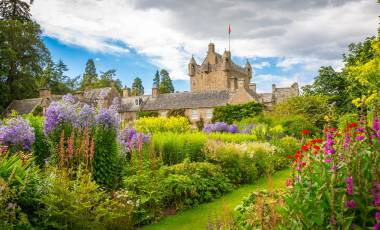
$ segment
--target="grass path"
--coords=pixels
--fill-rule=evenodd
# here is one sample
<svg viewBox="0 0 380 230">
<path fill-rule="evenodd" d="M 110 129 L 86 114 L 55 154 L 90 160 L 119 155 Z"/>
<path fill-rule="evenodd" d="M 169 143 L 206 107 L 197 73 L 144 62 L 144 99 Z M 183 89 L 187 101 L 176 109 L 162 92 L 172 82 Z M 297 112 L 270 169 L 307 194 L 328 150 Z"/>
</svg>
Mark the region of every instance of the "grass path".
<svg viewBox="0 0 380 230">
<path fill-rule="evenodd" d="M 172 216 L 165 217 L 158 223 L 149 225 L 142 228 L 145 230 L 202 230 L 206 228 L 209 216 L 222 215 L 222 213 L 231 212 L 242 200 L 246 196 L 251 192 L 262 189 L 266 189 L 270 186 L 277 188 L 284 186 L 286 178 L 288 178 L 290 174 L 290 170 L 283 170 L 274 174 L 271 181 L 266 178 L 261 179 L 255 183 L 242 186 L 220 198 L 215 200 L 212 202 L 203 204 L 195 208 L 189 209 Z"/>
</svg>

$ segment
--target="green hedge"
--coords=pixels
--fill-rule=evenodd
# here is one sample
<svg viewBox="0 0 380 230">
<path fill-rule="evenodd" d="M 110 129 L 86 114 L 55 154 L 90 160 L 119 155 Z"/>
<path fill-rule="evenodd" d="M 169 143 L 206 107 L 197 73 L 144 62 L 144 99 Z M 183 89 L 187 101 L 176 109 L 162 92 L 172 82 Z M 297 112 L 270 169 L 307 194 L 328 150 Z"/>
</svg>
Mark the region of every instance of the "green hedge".
<svg viewBox="0 0 380 230">
<path fill-rule="evenodd" d="M 229 124 L 231 124 L 235 121 L 239 121 L 245 118 L 253 117 L 258 115 L 258 114 L 262 113 L 263 109 L 263 105 L 259 103 L 253 102 L 249 102 L 249 103 L 237 105 L 232 105 L 228 104 L 224 106 L 216 107 L 213 112 L 213 115 L 212 122 L 216 122 L 218 121 L 225 122 Z"/>
</svg>

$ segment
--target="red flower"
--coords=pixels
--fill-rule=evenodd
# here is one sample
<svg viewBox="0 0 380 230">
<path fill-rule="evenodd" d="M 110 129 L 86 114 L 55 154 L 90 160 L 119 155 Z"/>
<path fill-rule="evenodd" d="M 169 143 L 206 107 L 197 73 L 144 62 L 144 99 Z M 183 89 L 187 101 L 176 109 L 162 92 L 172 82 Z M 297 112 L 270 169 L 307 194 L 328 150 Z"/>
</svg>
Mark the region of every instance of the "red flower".
<svg viewBox="0 0 380 230">
<path fill-rule="evenodd" d="M 309 134 L 310 132 L 311 131 L 304 129 L 306 130 L 302 130 L 302 134 Z"/>
<path fill-rule="evenodd" d="M 289 159 L 293 158 L 293 156 L 289 155 L 286 157 Z"/>
<path fill-rule="evenodd" d="M 348 126 L 349 129 L 357 126 L 357 123 L 355 122 L 351 122 L 353 123 L 349 123 Z"/>
<path fill-rule="evenodd" d="M 306 164 L 306 162 L 302 162 L 302 166 L 305 166 Z"/>
<path fill-rule="evenodd" d="M 320 148 L 320 146 L 316 145 L 312 147 L 316 150 L 319 150 Z"/>
<path fill-rule="evenodd" d="M 302 147 L 302 151 L 308 151 L 309 149 L 310 148 L 306 145 L 303 145 Z"/>
</svg>

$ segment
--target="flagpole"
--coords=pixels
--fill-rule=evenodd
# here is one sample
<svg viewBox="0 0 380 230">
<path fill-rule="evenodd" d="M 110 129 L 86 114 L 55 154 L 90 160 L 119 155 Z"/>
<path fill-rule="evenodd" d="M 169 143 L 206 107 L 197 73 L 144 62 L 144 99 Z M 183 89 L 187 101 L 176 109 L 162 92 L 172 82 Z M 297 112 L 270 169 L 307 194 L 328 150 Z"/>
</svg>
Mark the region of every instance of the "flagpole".
<svg viewBox="0 0 380 230">
<path fill-rule="evenodd" d="M 228 29 L 229 37 L 229 53 L 230 51 L 230 39 L 231 35 L 230 37 L 231 33 L 230 24 Z"/>
</svg>

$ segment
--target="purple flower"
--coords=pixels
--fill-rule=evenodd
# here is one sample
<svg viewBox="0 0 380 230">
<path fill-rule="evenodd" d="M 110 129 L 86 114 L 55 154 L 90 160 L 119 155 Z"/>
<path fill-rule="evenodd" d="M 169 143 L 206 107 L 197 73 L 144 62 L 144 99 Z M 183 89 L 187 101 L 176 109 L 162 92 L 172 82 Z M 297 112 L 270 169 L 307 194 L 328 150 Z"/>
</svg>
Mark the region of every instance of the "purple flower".
<svg viewBox="0 0 380 230">
<path fill-rule="evenodd" d="M 66 104 L 71 104 L 71 105 L 75 104 L 75 99 L 72 94 L 67 94 L 62 97 L 62 102 Z"/>
<path fill-rule="evenodd" d="M 380 230 L 380 223 L 376 223 L 374 226 L 374 230 Z"/>
<path fill-rule="evenodd" d="M 334 160 L 331 158 L 326 158 L 325 161 L 326 163 L 330 163 Z"/>
<path fill-rule="evenodd" d="M 95 119 L 95 109 L 87 104 L 85 104 L 80 111 L 78 115 L 78 125 L 81 127 L 88 127 L 92 125 L 94 123 Z"/>
<path fill-rule="evenodd" d="M 119 97 L 115 97 L 114 99 L 113 97 L 112 103 L 110 107 L 110 109 L 112 109 L 117 112 L 120 110 L 121 106 L 121 99 Z"/>
<path fill-rule="evenodd" d="M 348 208 L 352 209 L 356 208 L 356 205 L 354 200 L 348 200 L 347 202 L 346 200 L 345 207 Z"/>
<path fill-rule="evenodd" d="M 334 164 L 333 166 L 331 166 L 330 170 L 333 172 L 335 172 L 337 168 Z"/>
<path fill-rule="evenodd" d="M 358 127 L 356 130 L 359 132 L 364 132 L 365 131 L 364 127 Z"/>
<path fill-rule="evenodd" d="M 375 214 L 375 218 L 376 220 L 380 220 L 380 213 L 378 210 Z"/>
<path fill-rule="evenodd" d="M 247 128 L 241 131 L 240 132 L 240 133 L 245 134 L 250 134 L 252 131 L 254 125 L 252 124 L 253 123 L 249 124 Z"/>
<path fill-rule="evenodd" d="M 112 109 L 106 109 L 102 108 L 98 113 L 95 118 L 95 121 L 97 125 L 101 125 L 107 128 L 117 128 L 119 124 L 119 120 L 117 116 L 117 113 Z"/>
<path fill-rule="evenodd" d="M 332 133 L 328 133 L 327 135 L 327 139 L 326 143 L 324 147 L 325 153 L 329 155 L 335 153 L 335 151 L 334 147 L 333 147 L 335 143 L 334 140 L 334 135 Z"/>
<path fill-rule="evenodd" d="M 346 191 L 348 195 L 353 195 L 353 180 L 352 176 L 348 177 L 346 179 Z"/>
<path fill-rule="evenodd" d="M 143 143 L 144 143 L 148 142 L 150 138 L 149 136 L 142 133 L 138 133 L 135 129 L 131 128 L 126 128 L 119 133 L 118 137 L 119 141 L 123 148 L 126 152 L 130 152 L 134 149 L 138 147 L 138 143 L 139 141 Z"/>
<path fill-rule="evenodd" d="M 34 130 L 29 124 L 29 123 L 20 117 L 9 119 L 5 125 L 0 126 L 0 144 L 4 144 L 10 146 L 17 147 L 15 148 L 20 148 L 25 151 L 30 151 L 32 150 L 32 146 L 35 140 L 35 137 Z"/>
<path fill-rule="evenodd" d="M 72 104 L 67 102 L 70 102 L 70 97 L 67 98 L 65 98 L 65 101 L 59 102 L 52 102 L 46 110 L 45 115 L 45 119 L 44 128 L 45 134 L 49 134 L 50 133 L 54 130 L 60 125 L 65 123 L 74 125 L 77 123 L 76 112 L 75 114 L 76 107 Z"/>
<path fill-rule="evenodd" d="M 356 140 L 359 141 L 363 140 L 364 138 L 364 136 L 358 135 L 360 136 L 356 136 Z"/>
<path fill-rule="evenodd" d="M 228 132 L 231 133 L 237 133 L 238 131 L 238 129 L 237 125 L 233 125 L 235 124 L 231 125 L 228 127 Z"/>
<path fill-rule="evenodd" d="M 347 150 L 348 150 L 349 144 L 350 144 L 350 140 L 351 140 L 349 135 L 346 135 L 344 141 L 344 149 Z"/>
</svg>

